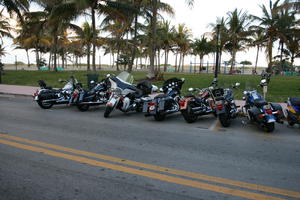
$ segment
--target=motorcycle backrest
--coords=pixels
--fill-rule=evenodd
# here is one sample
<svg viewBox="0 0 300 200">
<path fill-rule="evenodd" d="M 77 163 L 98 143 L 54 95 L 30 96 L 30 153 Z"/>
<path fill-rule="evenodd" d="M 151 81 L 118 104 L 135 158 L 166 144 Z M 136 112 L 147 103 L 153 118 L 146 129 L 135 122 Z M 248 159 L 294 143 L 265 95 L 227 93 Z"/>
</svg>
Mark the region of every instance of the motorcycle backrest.
<svg viewBox="0 0 300 200">
<path fill-rule="evenodd" d="M 40 80 L 37 81 L 39 85 L 41 88 L 45 88 L 47 86 L 45 82 L 46 81 Z"/>
</svg>

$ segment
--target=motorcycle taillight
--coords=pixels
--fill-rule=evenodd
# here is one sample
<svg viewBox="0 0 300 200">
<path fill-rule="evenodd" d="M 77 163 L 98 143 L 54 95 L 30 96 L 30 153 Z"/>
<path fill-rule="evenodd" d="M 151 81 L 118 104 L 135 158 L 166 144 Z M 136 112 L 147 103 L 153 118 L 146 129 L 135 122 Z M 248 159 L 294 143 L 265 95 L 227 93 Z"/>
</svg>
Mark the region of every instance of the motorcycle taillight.
<svg viewBox="0 0 300 200">
<path fill-rule="evenodd" d="M 184 107 L 185 105 L 185 101 L 182 100 L 180 101 L 179 102 L 180 107 Z"/>
<path fill-rule="evenodd" d="M 149 108 L 151 106 L 156 106 L 157 104 L 153 102 L 149 102 L 148 104 Z"/>
<path fill-rule="evenodd" d="M 216 106 L 218 110 L 222 110 L 223 109 L 223 105 L 221 104 L 219 104 Z"/>
<path fill-rule="evenodd" d="M 271 109 L 267 109 L 266 112 L 268 114 L 273 114 L 272 110 Z"/>
</svg>

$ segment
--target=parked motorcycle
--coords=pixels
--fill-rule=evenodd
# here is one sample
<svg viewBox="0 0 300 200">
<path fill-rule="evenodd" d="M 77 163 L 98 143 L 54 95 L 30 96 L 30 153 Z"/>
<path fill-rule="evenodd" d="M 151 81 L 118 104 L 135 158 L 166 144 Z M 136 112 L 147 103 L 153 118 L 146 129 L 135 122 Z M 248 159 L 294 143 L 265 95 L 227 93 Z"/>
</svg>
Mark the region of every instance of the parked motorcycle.
<svg viewBox="0 0 300 200">
<path fill-rule="evenodd" d="M 46 85 L 45 81 L 41 80 L 37 81 L 40 86 L 40 90 L 39 88 L 33 95 L 34 100 L 37 102 L 40 107 L 44 109 L 48 109 L 52 107 L 53 105 L 58 104 L 68 104 L 72 93 L 73 93 L 75 86 L 78 82 L 72 75 L 69 80 L 59 80 L 59 82 L 64 83 L 66 83 L 64 87 L 60 89 L 54 89 L 50 86 Z"/>
<path fill-rule="evenodd" d="M 105 109 L 104 116 L 105 118 L 109 117 L 110 113 L 116 108 L 124 112 L 134 111 L 141 112 L 142 108 L 144 102 L 149 100 L 150 98 L 148 95 L 152 93 L 157 87 L 152 85 L 149 81 L 144 81 L 140 83 L 136 86 L 132 84 L 133 82 L 133 76 L 126 72 L 121 72 L 118 76 L 110 75 L 109 74 L 108 79 L 110 86 L 109 92 L 111 93 Z"/>
<path fill-rule="evenodd" d="M 78 109 L 83 112 L 88 110 L 90 106 L 94 106 L 101 105 L 107 103 L 109 97 L 108 90 L 107 79 L 105 79 L 98 83 L 93 82 L 95 81 L 91 81 L 91 85 L 94 85 L 92 89 L 90 90 L 84 90 L 81 84 L 77 84 L 69 103 L 77 106 Z"/>
<path fill-rule="evenodd" d="M 172 78 L 166 81 L 165 81 L 161 90 L 163 94 L 158 95 L 148 102 L 145 102 L 143 108 L 143 112 L 146 113 L 145 116 L 154 116 L 155 121 L 160 121 L 164 120 L 166 115 L 177 112 L 180 110 L 179 102 L 181 98 L 180 93 L 180 91 L 184 82 L 184 79 L 183 79 Z"/>
<path fill-rule="evenodd" d="M 257 124 L 261 127 L 267 132 L 271 132 L 274 131 L 275 127 L 275 122 L 279 123 L 283 123 L 282 119 L 284 118 L 281 105 L 267 102 L 256 90 L 251 90 L 253 91 L 244 91 L 244 95 L 245 105 L 243 106 L 243 110 L 245 113 L 249 121 L 253 122 Z M 260 85 L 262 87 L 266 85 L 267 81 L 264 79 L 262 79 Z"/>
<path fill-rule="evenodd" d="M 196 95 L 190 94 L 181 99 L 179 103 L 180 107 L 180 110 L 186 122 L 191 123 L 195 122 L 199 116 L 205 115 L 213 113 L 213 110 L 211 106 L 212 105 L 212 101 L 210 93 L 210 90 L 207 88 L 203 89 L 193 88 L 189 88 L 188 91 L 191 92 L 197 92 L 197 94 Z"/>
<path fill-rule="evenodd" d="M 210 93 L 213 100 L 211 105 L 212 105 L 214 111 L 223 127 L 229 127 L 231 123 L 231 120 L 237 117 L 239 110 L 238 112 L 238 107 L 235 103 L 234 99 L 234 95 L 232 89 L 233 89 L 237 88 L 240 84 L 241 83 L 237 83 L 228 88 L 217 87 L 217 85 L 214 87 L 210 87 Z"/>
<path fill-rule="evenodd" d="M 296 124 L 300 124 L 300 98 L 298 97 L 289 97 L 287 103 L 287 111 L 286 109 L 287 115 L 287 121 L 290 126 L 292 126 Z"/>
</svg>

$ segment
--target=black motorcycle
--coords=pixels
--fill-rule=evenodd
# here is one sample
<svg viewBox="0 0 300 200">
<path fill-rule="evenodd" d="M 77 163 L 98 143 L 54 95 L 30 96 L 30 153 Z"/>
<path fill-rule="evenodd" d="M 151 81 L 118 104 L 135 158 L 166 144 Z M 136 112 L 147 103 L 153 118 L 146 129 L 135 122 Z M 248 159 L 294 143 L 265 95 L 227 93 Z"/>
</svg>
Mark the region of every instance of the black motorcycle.
<svg viewBox="0 0 300 200">
<path fill-rule="evenodd" d="M 164 94 L 160 94 L 154 97 L 155 98 L 148 102 L 145 102 L 143 108 L 143 112 L 146 113 L 145 116 L 154 116 L 155 121 L 160 121 L 164 120 L 166 115 L 177 112 L 180 110 L 179 102 L 181 98 L 180 93 L 180 91 L 184 82 L 184 79 L 183 79 L 172 78 L 166 81 L 165 81 L 161 90 Z"/>
<path fill-rule="evenodd" d="M 108 76 L 108 79 L 110 87 L 109 90 L 110 96 L 105 108 L 104 117 L 108 118 L 111 112 L 116 108 L 123 112 L 135 111 L 140 112 L 142 111 L 142 107 L 144 102 L 150 100 L 148 95 L 155 91 L 157 87 L 153 85 L 148 81 L 143 81 L 136 85 L 133 84 L 133 76 L 126 72 L 121 72 L 118 76 L 112 75 Z"/>
<path fill-rule="evenodd" d="M 69 80 L 59 80 L 59 82 L 64 83 L 66 83 L 64 87 L 60 89 L 54 89 L 50 86 L 46 86 L 48 85 L 43 80 L 39 80 L 38 83 L 40 85 L 40 89 L 37 90 L 33 95 L 34 100 L 37 102 L 40 107 L 44 109 L 48 109 L 52 107 L 53 105 L 58 104 L 68 104 L 75 87 L 75 85 L 79 82 L 72 75 Z"/>
<path fill-rule="evenodd" d="M 214 84 L 215 87 L 210 87 L 210 93 L 213 100 L 213 102 L 212 106 L 214 110 L 214 111 L 223 127 L 229 127 L 231 123 L 231 120 L 237 117 L 238 111 L 238 107 L 235 103 L 234 99 L 234 95 L 232 89 L 236 88 L 241 84 L 239 83 L 235 83 L 237 84 L 233 85 L 229 88 L 227 88 L 217 87 L 217 84 Z"/>
<path fill-rule="evenodd" d="M 92 80 L 90 84 L 93 86 L 91 90 L 84 90 L 81 84 L 77 84 L 69 103 L 77 106 L 78 109 L 83 112 L 88 110 L 90 106 L 94 106 L 101 105 L 107 103 L 109 97 L 107 79 L 105 79 L 100 82 L 96 83 Z"/>
</svg>

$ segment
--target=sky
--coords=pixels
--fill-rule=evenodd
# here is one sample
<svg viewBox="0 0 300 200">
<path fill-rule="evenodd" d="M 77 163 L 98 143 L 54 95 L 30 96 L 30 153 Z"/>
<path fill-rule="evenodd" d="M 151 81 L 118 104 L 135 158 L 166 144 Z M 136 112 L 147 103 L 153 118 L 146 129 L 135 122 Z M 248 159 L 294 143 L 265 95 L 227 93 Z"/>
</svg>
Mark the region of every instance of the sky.
<svg viewBox="0 0 300 200">
<path fill-rule="evenodd" d="M 164 14 L 164 18 L 170 20 L 172 25 L 176 25 L 184 23 L 191 31 L 193 35 L 193 38 L 200 38 L 202 34 L 212 31 L 208 24 L 216 22 L 217 17 L 227 17 L 227 13 L 234 10 L 236 8 L 246 11 L 250 14 L 260 16 L 261 14 L 261 10 L 260 5 L 264 4 L 268 5 L 270 0 L 199 0 L 195 0 L 193 8 L 189 8 L 185 1 L 186 0 L 162 0 L 162 1 L 172 6 L 175 12 L 175 16 L 172 17 Z M 2 58 L 2 62 L 7 63 L 14 63 L 17 55 L 17 60 L 27 63 L 25 51 L 23 50 L 15 50 L 11 40 L 5 39 L 4 42 L 4 46 L 9 54 Z M 237 52 L 237 63 L 246 60 L 251 61 L 254 65 L 256 54 L 256 49 L 252 48 L 244 52 Z M 267 65 L 266 57 L 264 51 L 261 51 L 259 55 L 258 66 L 266 67 Z M 101 63 L 109 64 L 112 61 L 108 55 L 106 56 L 101 56 Z M 189 64 L 191 62 L 195 62 L 195 57 L 189 55 L 185 60 L 185 64 Z M 33 52 L 30 55 L 31 62 L 35 64 L 35 56 Z M 205 57 L 205 62 L 213 62 L 212 56 L 208 57 Z M 78 25 L 81 25 L 85 20 L 87 17 L 77 20 Z M 274 49 L 274 54 L 278 53 L 278 44 L 275 42 Z M 175 57 L 171 55 L 169 63 L 174 64 Z M 230 59 L 230 56 L 225 54 L 222 60 L 225 61 Z M 99 63 L 99 56 L 97 56 L 96 63 Z M 299 59 L 294 64 L 300 64 Z M 199 58 L 196 58 L 196 63 L 199 62 Z M 45 59 L 47 60 L 48 56 L 46 54 Z M 31 8 L 36 10 L 36 7 Z M 102 23 L 99 20 L 98 24 Z"/>
</svg>

